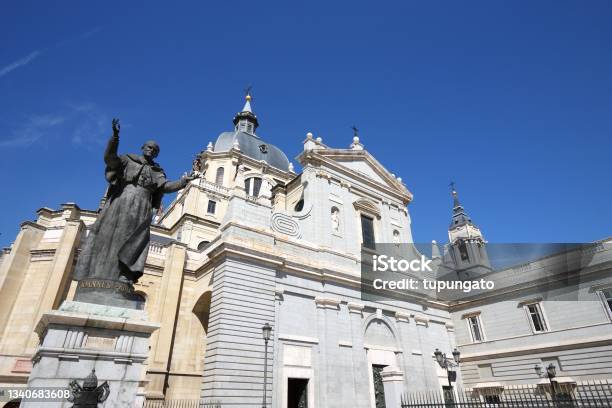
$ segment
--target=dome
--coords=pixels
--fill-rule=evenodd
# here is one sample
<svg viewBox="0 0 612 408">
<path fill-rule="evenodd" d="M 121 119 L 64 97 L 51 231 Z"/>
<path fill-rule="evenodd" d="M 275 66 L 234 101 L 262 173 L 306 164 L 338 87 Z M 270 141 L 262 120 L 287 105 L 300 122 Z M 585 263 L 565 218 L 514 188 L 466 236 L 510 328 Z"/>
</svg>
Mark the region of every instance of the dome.
<svg viewBox="0 0 612 408">
<path fill-rule="evenodd" d="M 241 131 L 224 132 L 219 135 L 214 146 L 214 151 L 217 152 L 229 151 L 233 146 L 235 141 L 238 141 L 240 151 L 247 156 L 259 161 L 263 160 L 269 165 L 283 171 L 287 171 L 289 166 L 289 161 L 284 153 L 277 147 L 267 143 L 257 136 Z"/>
</svg>

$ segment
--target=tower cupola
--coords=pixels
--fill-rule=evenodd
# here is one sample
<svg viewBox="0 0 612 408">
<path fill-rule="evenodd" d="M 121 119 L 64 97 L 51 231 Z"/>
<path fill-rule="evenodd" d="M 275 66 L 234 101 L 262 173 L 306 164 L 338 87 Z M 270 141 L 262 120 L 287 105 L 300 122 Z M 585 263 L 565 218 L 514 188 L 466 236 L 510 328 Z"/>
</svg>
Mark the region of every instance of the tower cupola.
<svg viewBox="0 0 612 408">
<path fill-rule="evenodd" d="M 254 135 L 257 128 L 259 126 L 257 116 L 253 112 L 251 106 L 251 102 L 252 98 L 250 90 L 251 89 L 247 89 L 245 100 L 245 104 L 241 112 L 237 113 L 233 120 L 236 132 L 242 132 Z"/>
</svg>

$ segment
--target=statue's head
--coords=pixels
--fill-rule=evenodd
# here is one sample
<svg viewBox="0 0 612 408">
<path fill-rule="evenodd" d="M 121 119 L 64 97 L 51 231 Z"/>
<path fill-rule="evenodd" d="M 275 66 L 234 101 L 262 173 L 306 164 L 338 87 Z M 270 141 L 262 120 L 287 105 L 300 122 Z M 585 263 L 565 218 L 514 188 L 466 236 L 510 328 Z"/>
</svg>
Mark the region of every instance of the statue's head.
<svg viewBox="0 0 612 408">
<path fill-rule="evenodd" d="M 144 157 L 151 160 L 157 157 L 159 153 L 160 149 L 158 143 L 152 140 L 150 140 L 145 142 L 142 146 L 142 152 Z"/>
<path fill-rule="evenodd" d="M 83 385 L 83 389 L 87 391 L 95 390 L 97 388 L 98 384 L 98 380 L 96 375 L 95 374 L 95 369 L 93 369 L 91 373 L 85 378 Z"/>
</svg>

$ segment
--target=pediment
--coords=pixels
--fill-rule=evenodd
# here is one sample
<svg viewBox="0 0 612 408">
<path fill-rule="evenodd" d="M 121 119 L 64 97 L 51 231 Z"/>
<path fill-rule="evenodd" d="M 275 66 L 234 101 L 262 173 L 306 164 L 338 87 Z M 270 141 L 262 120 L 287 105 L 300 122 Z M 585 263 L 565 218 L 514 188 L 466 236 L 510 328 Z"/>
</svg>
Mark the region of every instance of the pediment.
<svg viewBox="0 0 612 408">
<path fill-rule="evenodd" d="M 412 195 L 401 181 L 399 181 L 370 154 L 364 150 L 346 150 L 326 149 L 324 150 L 317 150 L 317 154 L 333 161 L 352 173 L 355 173 L 376 183 L 381 184 L 388 188 L 395 190 L 403 194 L 408 194 L 411 199 Z"/>
</svg>

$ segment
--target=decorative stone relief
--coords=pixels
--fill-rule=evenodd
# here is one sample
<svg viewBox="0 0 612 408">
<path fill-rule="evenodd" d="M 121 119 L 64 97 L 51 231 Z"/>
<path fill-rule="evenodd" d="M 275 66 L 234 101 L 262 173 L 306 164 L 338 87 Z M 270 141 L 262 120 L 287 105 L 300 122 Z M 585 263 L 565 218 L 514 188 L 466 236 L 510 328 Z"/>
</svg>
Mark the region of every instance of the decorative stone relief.
<svg viewBox="0 0 612 408">
<path fill-rule="evenodd" d="M 339 309 L 339 305 L 341 301 L 339 299 L 320 297 L 316 297 L 315 299 L 315 303 L 317 308 L 325 308 L 337 310 Z"/>
<path fill-rule="evenodd" d="M 273 213 L 271 220 L 271 225 L 273 230 L 290 236 L 298 238 L 301 236 L 301 232 L 299 224 L 291 217 L 285 214 L 281 213 Z"/>
<path fill-rule="evenodd" d="M 398 322 L 409 322 L 410 314 L 408 313 L 398 311 L 396 312 L 395 313 L 395 317 Z"/>
<path fill-rule="evenodd" d="M 331 212 L 331 218 L 332 232 L 336 234 L 340 234 L 340 218 L 339 214 L 340 212 L 338 208 L 336 207 L 332 207 Z"/>
<path fill-rule="evenodd" d="M 425 326 L 427 327 L 429 323 L 429 318 L 425 316 L 421 315 L 416 315 L 415 314 L 414 319 L 417 325 Z"/>
<path fill-rule="evenodd" d="M 362 315 L 362 312 L 365 306 L 362 304 L 350 302 L 347 305 L 349 312 L 349 313 L 353 313 L 357 314 Z"/>
</svg>

